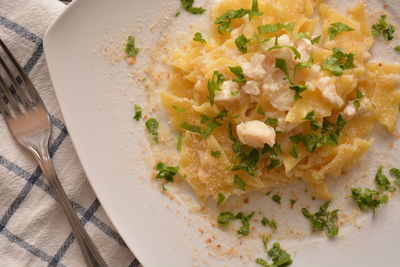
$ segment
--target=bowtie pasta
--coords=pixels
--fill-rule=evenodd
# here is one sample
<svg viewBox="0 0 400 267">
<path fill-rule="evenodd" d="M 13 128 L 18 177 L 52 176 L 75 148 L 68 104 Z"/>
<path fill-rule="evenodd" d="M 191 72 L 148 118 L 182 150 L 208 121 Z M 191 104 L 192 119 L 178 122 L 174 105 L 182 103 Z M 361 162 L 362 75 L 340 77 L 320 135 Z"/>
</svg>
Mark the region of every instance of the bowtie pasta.
<svg viewBox="0 0 400 267">
<path fill-rule="evenodd" d="M 179 163 L 180 170 L 200 200 L 204 201 L 222 194 L 226 196 L 295 183 L 300 179 L 305 180 L 312 188 L 316 197 L 327 199 L 331 198 L 326 183 L 327 177 L 337 177 L 350 168 L 373 145 L 373 140 L 365 137 L 377 122 L 385 126 L 389 132 L 394 132 L 399 111 L 400 95 L 398 88 L 400 77 L 400 66 L 369 62 L 369 51 L 374 42 L 362 1 L 348 9 L 344 16 L 319 0 L 272 0 L 268 1 L 224 0 L 216 5 L 212 12 L 210 25 L 212 34 L 208 37 L 196 32 L 193 39 L 173 51 L 170 58 L 171 71 L 168 89 L 161 92 L 161 102 L 168 114 L 173 129 L 184 136 Z"/>
</svg>

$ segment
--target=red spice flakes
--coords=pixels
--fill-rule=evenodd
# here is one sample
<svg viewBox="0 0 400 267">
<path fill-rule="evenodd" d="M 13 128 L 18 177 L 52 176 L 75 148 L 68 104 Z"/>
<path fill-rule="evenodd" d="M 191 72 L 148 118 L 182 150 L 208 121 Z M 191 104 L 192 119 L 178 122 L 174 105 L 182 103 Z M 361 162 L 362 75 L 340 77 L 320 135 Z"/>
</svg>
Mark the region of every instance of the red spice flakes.
<svg viewBox="0 0 400 267">
<path fill-rule="evenodd" d="M 243 201 L 245 204 L 249 203 L 249 199 L 248 198 L 244 198 L 246 199 L 243 199 Z"/>
</svg>

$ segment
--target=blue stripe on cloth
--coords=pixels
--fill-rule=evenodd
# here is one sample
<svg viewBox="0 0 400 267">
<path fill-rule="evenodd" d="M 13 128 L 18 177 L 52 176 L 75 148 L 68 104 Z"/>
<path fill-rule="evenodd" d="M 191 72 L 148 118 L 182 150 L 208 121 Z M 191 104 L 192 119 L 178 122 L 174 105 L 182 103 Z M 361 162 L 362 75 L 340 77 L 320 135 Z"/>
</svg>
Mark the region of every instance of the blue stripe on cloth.
<svg viewBox="0 0 400 267">
<path fill-rule="evenodd" d="M 52 125 L 61 130 L 66 129 L 65 124 L 60 120 L 51 114 L 49 114 L 50 121 L 52 124 Z"/>
<path fill-rule="evenodd" d="M 135 258 L 129 266 L 130 267 L 138 267 L 140 264 L 140 262 Z"/>
<path fill-rule="evenodd" d="M 14 31 L 16 33 L 22 37 L 38 45 L 42 43 L 42 39 L 35 34 L 34 34 L 22 26 L 2 16 L 0 16 L 0 25 L 2 25 L 10 30 Z"/>
<path fill-rule="evenodd" d="M 36 248 L 21 238 L 13 234 L 6 229 L 4 229 L 2 233 L 2 235 L 10 241 L 16 244 L 22 248 L 26 250 L 35 256 L 46 262 L 50 262 L 52 258 L 47 254 L 41 250 L 37 248 Z M 66 265 L 60 264 L 57 266 L 64 266 Z"/>
<path fill-rule="evenodd" d="M 31 73 L 30 72 L 36 64 L 42 55 L 43 53 L 43 44 L 41 43 L 37 45 L 36 49 L 33 53 L 32 55 L 27 62 L 23 67 L 23 71 L 27 74 Z"/>
<path fill-rule="evenodd" d="M 95 216 L 89 219 L 95 226 L 107 235 L 117 241 L 121 246 L 126 246 L 124 242 L 117 232 L 116 232 L 110 227 L 101 220 Z M 0 164 L 12 172 L 26 180 L 28 180 L 32 174 L 22 168 L 14 163 L 6 159 L 4 156 L 0 155 Z M 42 180 L 38 179 L 34 185 L 38 187 L 50 195 L 54 199 L 56 199 L 49 185 L 43 182 Z M 76 212 L 82 215 L 86 212 L 86 209 L 78 203 L 74 202 L 75 201 L 70 201 L 73 207 Z"/>
<path fill-rule="evenodd" d="M 48 266 L 56 266 L 70 247 L 75 239 L 73 233 L 72 234 L 71 232 L 65 241 L 61 246 L 54 256 L 50 262 Z M 83 215 L 80 221 L 84 226 L 94 215 L 94 214 L 100 206 L 100 202 L 96 198 L 94 201 L 88 209 Z"/>
</svg>

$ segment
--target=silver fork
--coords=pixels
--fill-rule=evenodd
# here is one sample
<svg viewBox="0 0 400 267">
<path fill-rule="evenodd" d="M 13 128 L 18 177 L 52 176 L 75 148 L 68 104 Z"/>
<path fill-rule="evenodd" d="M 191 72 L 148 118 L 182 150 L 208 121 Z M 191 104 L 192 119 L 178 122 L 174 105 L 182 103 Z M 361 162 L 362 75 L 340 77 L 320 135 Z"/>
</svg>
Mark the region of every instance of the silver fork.
<svg viewBox="0 0 400 267">
<path fill-rule="evenodd" d="M 0 72 L 0 110 L 4 117 L 12 134 L 19 144 L 32 152 L 47 179 L 69 222 L 75 237 L 81 249 L 83 255 L 88 266 L 107 266 L 107 265 L 90 238 L 73 209 L 58 179 L 49 154 L 48 146 L 51 130 L 51 126 L 48 114 L 45 106 L 41 98 L 30 80 L 25 74 L 20 66 L 2 40 L 0 38 L 0 46 L 4 50 L 6 57 L 0 56 L 0 65 L 3 67 L 4 78 Z M 17 74 L 21 78 L 22 82 L 20 83 L 16 80 Z M 11 85 L 15 90 L 13 93 L 10 89 Z"/>
</svg>

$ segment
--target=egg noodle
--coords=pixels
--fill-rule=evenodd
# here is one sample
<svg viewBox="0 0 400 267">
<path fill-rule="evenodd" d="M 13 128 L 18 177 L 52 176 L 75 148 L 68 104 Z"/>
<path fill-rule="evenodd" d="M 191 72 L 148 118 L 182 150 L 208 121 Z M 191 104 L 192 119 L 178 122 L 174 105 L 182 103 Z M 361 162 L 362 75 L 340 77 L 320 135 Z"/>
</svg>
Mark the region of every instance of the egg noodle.
<svg viewBox="0 0 400 267">
<path fill-rule="evenodd" d="M 394 132 L 399 111 L 400 93 L 397 88 L 399 83 L 400 66 L 369 62 L 369 51 L 374 42 L 366 16 L 363 2 L 353 5 L 344 16 L 319 0 L 225 0 L 216 4 L 212 12 L 210 25 L 211 33 L 209 37 L 197 33 L 194 39 L 173 51 L 170 58 L 171 71 L 168 89 L 160 93 L 162 104 L 168 114 L 173 129 L 183 135 L 183 140 L 179 163 L 180 170 L 200 200 L 204 201 L 211 197 L 235 195 L 295 183 L 300 179 L 305 180 L 313 190 L 314 196 L 324 199 L 331 198 L 326 183 L 326 178 L 339 176 L 354 165 L 373 143 L 373 139 L 366 139 L 376 122 L 384 125 L 389 132 Z"/>
</svg>

